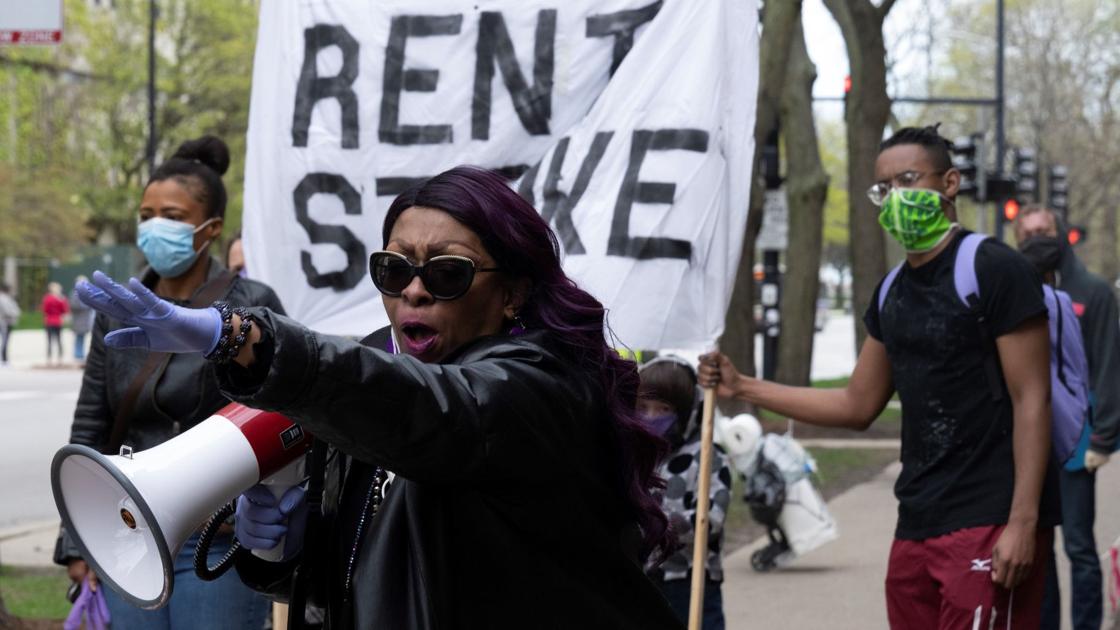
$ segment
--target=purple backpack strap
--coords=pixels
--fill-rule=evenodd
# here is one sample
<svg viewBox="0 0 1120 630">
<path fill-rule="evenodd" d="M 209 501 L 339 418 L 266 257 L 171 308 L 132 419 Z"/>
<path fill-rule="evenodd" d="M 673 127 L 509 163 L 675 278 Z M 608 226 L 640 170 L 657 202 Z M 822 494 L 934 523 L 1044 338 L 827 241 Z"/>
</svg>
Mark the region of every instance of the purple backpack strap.
<svg viewBox="0 0 1120 630">
<path fill-rule="evenodd" d="M 896 264 L 894 269 L 887 271 L 887 275 L 883 280 L 883 284 L 879 285 L 879 315 L 883 315 L 883 306 L 887 301 L 887 294 L 890 293 L 890 288 L 895 284 L 895 280 L 898 276 L 898 272 L 903 270 L 903 265 L 907 265 L 905 260 Z"/>
<path fill-rule="evenodd" d="M 903 261 L 890 270 L 880 285 L 878 297 L 878 310 L 881 315 L 887 295 L 889 291 L 896 279 L 905 261 Z"/>
<path fill-rule="evenodd" d="M 975 262 L 977 251 L 981 243 L 990 236 L 978 233 L 971 233 L 964 237 L 958 249 L 954 264 L 954 282 L 957 293 L 962 302 L 967 306 L 971 306 L 970 296 L 974 295 L 979 299 L 979 288 Z"/>
</svg>

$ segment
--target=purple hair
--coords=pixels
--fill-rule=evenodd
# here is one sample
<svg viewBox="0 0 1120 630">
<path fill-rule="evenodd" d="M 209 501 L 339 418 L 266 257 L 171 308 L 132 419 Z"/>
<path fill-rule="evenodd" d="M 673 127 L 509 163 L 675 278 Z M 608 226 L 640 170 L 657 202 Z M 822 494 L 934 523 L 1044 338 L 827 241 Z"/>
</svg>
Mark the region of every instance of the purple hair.
<svg viewBox="0 0 1120 630">
<path fill-rule="evenodd" d="M 639 421 L 635 409 L 639 380 L 635 364 L 620 357 L 606 342 L 604 335 L 606 311 L 602 304 L 567 277 L 560 264 L 559 245 L 552 230 L 531 205 L 510 188 L 499 174 L 478 168 L 460 166 L 438 175 L 399 195 L 388 210 L 383 229 L 383 242 L 388 243 L 393 225 L 404 210 L 416 206 L 441 209 L 475 233 L 498 265 L 512 276 L 529 279 L 531 286 L 529 298 L 518 314 L 527 327 L 554 331 L 553 340 L 564 346 L 583 368 L 596 375 L 605 397 L 619 452 L 620 488 L 643 534 L 643 554 L 656 552 L 663 555 L 673 546 L 666 518 L 651 490 L 665 486 L 654 470 L 666 451 L 666 444 Z"/>
</svg>

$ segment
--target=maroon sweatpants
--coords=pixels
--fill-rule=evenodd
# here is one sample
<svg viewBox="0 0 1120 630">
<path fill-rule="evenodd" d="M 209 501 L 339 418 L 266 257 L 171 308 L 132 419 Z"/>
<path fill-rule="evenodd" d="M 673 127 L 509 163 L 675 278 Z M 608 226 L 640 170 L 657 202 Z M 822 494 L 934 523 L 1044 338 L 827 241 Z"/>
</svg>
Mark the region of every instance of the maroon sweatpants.
<svg viewBox="0 0 1120 630">
<path fill-rule="evenodd" d="M 1003 530 L 1003 525 L 959 530 L 943 536 L 917 541 L 895 539 L 891 549 L 886 585 L 888 619 L 892 630 L 1037 630 L 1040 625 L 1041 607 L 1053 534 L 1053 528 L 1040 529 L 1036 541 L 1034 568 L 1027 580 L 1009 592 L 991 581 L 992 550 Z"/>
</svg>

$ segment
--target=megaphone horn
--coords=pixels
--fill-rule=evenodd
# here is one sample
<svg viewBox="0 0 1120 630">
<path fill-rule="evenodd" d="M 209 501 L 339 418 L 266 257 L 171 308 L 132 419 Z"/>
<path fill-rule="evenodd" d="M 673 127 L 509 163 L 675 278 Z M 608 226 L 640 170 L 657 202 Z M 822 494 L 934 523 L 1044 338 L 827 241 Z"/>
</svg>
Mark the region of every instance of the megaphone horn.
<svg viewBox="0 0 1120 630">
<path fill-rule="evenodd" d="M 70 444 L 59 449 L 52 462 L 51 477 L 54 498 L 63 523 L 101 582 L 106 583 L 131 603 L 147 610 L 164 606 L 172 595 L 175 555 L 209 515 L 253 485 L 294 466 L 310 446 L 311 437 L 289 419 L 279 414 L 257 410 L 234 403 L 182 434 L 155 447 L 134 454 L 126 445 L 118 455 L 104 455 L 87 446 Z"/>
</svg>

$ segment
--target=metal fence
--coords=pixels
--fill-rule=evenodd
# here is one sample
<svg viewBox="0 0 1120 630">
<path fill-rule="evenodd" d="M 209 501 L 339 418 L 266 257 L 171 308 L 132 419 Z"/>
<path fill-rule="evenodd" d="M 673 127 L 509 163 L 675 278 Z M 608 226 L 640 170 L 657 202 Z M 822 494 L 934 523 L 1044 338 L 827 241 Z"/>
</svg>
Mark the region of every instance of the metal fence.
<svg viewBox="0 0 1120 630">
<path fill-rule="evenodd" d="M 4 280 L 11 285 L 14 297 L 25 312 L 36 311 L 49 282 L 57 282 L 62 285 L 64 292 L 68 294 L 79 276 L 89 276 L 95 270 L 100 270 L 115 278 L 125 278 L 136 273 L 144 261 L 133 245 L 115 245 L 111 246 L 90 246 L 83 248 L 73 257 L 63 260 L 43 257 L 21 258 L 9 258 L 4 260 Z"/>
</svg>

